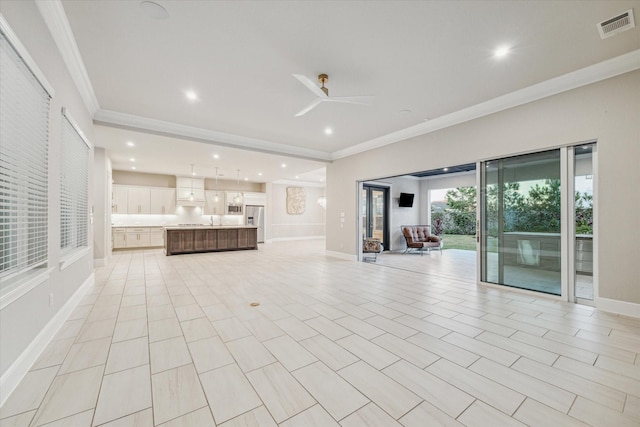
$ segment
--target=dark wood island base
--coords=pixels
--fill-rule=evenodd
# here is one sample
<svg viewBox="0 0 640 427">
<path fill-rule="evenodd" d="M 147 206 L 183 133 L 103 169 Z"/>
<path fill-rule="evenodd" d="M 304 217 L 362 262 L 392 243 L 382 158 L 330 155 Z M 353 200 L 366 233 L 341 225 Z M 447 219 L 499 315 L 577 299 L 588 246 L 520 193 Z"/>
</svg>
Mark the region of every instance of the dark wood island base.
<svg viewBox="0 0 640 427">
<path fill-rule="evenodd" d="M 164 240 L 165 244 L 164 251 L 167 256 L 171 255 L 191 253 L 225 251 L 258 249 L 257 240 L 257 227 L 252 227 L 166 227 L 164 230 L 165 236 Z"/>
</svg>

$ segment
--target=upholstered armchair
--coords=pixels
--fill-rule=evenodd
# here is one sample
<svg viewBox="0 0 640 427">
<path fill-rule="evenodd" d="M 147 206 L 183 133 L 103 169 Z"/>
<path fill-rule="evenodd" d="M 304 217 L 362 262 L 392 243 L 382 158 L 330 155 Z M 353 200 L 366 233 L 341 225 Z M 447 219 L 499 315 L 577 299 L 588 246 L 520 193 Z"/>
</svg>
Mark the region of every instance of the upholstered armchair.
<svg viewBox="0 0 640 427">
<path fill-rule="evenodd" d="M 422 255 L 425 250 L 429 251 L 433 249 L 439 249 L 442 253 L 442 247 L 443 245 L 442 238 L 430 234 L 430 225 L 402 225 L 401 229 L 406 241 L 407 247 L 404 253 L 406 253 L 412 250 L 418 250 Z"/>
<path fill-rule="evenodd" d="M 363 261 L 368 261 L 377 262 L 377 254 L 383 252 L 383 245 L 380 239 L 372 238 L 364 238 L 362 250 L 363 254 L 373 254 L 373 257 L 370 256 L 366 257 L 363 256 Z"/>
</svg>

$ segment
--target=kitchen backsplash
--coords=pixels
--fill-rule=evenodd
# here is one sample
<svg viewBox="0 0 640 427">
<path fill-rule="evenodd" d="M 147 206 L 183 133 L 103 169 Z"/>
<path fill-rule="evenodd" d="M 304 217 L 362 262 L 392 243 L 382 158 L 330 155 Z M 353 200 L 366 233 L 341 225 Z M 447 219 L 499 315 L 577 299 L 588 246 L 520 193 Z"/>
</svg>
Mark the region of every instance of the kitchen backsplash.
<svg viewBox="0 0 640 427">
<path fill-rule="evenodd" d="M 159 226 L 183 224 L 210 224 L 213 217 L 213 225 L 244 225 L 244 215 L 202 215 L 202 208 L 198 207 L 184 207 L 180 206 L 176 208 L 176 215 L 170 215 L 120 214 L 111 214 L 112 226 Z"/>
</svg>

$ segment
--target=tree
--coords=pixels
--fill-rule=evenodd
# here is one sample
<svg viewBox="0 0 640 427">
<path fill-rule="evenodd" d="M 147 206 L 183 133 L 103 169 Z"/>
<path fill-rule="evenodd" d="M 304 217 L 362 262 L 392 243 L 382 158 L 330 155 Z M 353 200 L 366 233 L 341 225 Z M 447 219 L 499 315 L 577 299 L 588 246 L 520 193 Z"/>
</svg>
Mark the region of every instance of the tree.
<svg viewBox="0 0 640 427">
<path fill-rule="evenodd" d="M 575 199 L 575 225 L 576 227 L 575 232 L 578 234 L 593 234 L 593 196 L 587 192 L 581 193 L 576 190 Z"/>
<path fill-rule="evenodd" d="M 472 186 L 473 187 L 459 187 L 455 189 L 448 190 L 445 197 L 446 197 L 447 204 L 450 209 L 459 212 L 476 212 L 476 188 Z"/>
<path fill-rule="evenodd" d="M 561 210 L 561 202 L 560 179 L 547 179 L 544 185 L 537 184 L 530 189 L 526 199 L 526 204 L 527 208 L 521 217 L 519 224 L 519 231 L 544 232 L 550 232 L 559 233 L 561 220 L 560 216 Z"/>
</svg>

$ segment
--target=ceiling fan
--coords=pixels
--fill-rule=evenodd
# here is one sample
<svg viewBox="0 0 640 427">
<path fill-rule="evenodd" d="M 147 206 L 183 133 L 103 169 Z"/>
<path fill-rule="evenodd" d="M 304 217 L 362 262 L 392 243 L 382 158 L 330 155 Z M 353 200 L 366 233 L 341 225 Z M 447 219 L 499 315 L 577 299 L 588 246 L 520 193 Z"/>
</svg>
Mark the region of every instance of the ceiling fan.
<svg viewBox="0 0 640 427">
<path fill-rule="evenodd" d="M 318 97 L 294 116 L 297 117 L 304 115 L 323 102 L 336 102 L 363 105 L 369 105 L 375 97 L 371 96 L 331 97 L 329 97 L 329 90 L 325 86 L 325 84 L 328 80 L 328 74 L 322 74 L 318 75 L 318 82 L 321 83 L 321 88 L 306 76 L 298 74 L 292 74 L 298 80 L 313 93 Z"/>
</svg>

